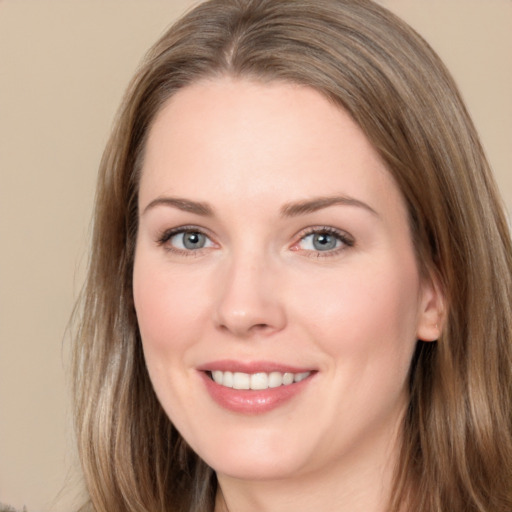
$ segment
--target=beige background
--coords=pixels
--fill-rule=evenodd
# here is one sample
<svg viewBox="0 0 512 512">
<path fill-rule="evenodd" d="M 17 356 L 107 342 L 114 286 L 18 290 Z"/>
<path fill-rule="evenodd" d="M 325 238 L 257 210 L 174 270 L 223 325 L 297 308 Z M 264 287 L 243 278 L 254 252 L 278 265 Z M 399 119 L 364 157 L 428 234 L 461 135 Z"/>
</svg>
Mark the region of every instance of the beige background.
<svg viewBox="0 0 512 512">
<path fill-rule="evenodd" d="M 96 171 L 117 104 L 143 53 L 177 14 L 194 3 L 190 0 L 59 0 L 0 0 L 0 422 L 0 502 L 20 508 L 25 504 L 29 512 L 70 511 L 79 502 L 80 488 L 70 424 L 69 392 L 66 382 L 68 347 L 65 328 L 82 279 Z M 512 205 L 512 65 L 512 0 L 381 0 L 386 5 L 410 22 L 439 52 L 455 76 L 477 124 L 510 212 Z"/>
</svg>

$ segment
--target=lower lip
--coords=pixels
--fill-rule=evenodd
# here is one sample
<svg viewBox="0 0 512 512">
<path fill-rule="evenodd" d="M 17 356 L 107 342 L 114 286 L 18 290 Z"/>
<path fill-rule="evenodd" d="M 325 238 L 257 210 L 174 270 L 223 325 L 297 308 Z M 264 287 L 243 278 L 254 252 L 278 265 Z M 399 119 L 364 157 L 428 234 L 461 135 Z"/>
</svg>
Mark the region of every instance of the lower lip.
<svg viewBox="0 0 512 512">
<path fill-rule="evenodd" d="M 308 385 L 311 379 L 312 375 L 297 383 L 261 390 L 238 390 L 220 385 L 213 381 L 207 372 L 200 372 L 208 392 L 215 402 L 222 407 L 233 412 L 245 414 L 260 414 L 268 412 L 277 408 L 290 400 L 305 389 Z"/>
</svg>

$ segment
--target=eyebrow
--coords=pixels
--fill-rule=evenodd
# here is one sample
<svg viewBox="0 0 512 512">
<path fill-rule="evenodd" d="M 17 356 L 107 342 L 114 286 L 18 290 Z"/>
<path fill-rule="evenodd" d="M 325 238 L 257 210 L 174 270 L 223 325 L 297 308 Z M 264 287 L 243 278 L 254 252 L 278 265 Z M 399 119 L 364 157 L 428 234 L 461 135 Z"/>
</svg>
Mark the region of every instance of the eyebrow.
<svg viewBox="0 0 512 512">
<path fill-rule="evenodd" d="M 378 213 L 371 207 L 362 201 L 348 196 L 331 196 L 327 197 L 319 197 L 308 200 L 285 204 L 281 209 L 281 215 L 287 217 L 293 217 L 316 212 L 316 211 L 333 206 L 339 205 L 360 207 L 378 217 Z"/>
<path fill-rule="evenodd" d="M 161 205 L 173 207 L 183 211 L 196 214 L 202 216 L 213 216 L 213 210 L 209 203 L 192 201 L 187 199 L 171 197 L 159 197 L 150 202 L 144 209 L 142 213 L 144 215 L 149 210 Z"/>
<path fill-rule="evenodd" d="M 286 217 L 294 217 L 311 213 L 336 205 L 360 207 L 378 217 L 378 213 L 371 207 L 362 201 L 348 196 L 331 196 L 327 197 L 318 197 L 302 201 L 287 203 L 280 210 L 281 216 Z M 186 212 L 202 216 L 208 216 L 210 217 L 214 215 L 213 209 L 207 202 L 198 202 L 182 198 L 170 197 L 159 197 L 150 202 L 144 209 L 142 213 L 143 214 L 157 206 L 166 206 L 173 207 Z"/>
</svg>

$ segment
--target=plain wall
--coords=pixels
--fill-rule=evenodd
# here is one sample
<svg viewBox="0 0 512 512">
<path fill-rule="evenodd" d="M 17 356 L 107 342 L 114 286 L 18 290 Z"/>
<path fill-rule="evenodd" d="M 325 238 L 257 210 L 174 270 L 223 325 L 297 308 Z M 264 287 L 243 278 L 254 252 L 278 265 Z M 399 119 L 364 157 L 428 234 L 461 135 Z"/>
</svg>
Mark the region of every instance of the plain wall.
<svg viewBox="0 0 512 512">
<path fill-rule="evenodd" d="M 83 278 L 96 171 L 113 118 L 124 89 L 146 50 L 178 14 L 194 3 L 190 0 L 0 0 L 0 381 L 0 502 L 21 509 L 25 504 L 29 512 L 70 512 L 80 501 L 80 479 L 74 447 L 70 417 L 66 325 Z M 381 0 L 416 28 L 435 48 L 452 71 L 478 127 L 509 211 L 512 206 L 512 65 L 512 2 L 508 0 Z"/>
</svg>

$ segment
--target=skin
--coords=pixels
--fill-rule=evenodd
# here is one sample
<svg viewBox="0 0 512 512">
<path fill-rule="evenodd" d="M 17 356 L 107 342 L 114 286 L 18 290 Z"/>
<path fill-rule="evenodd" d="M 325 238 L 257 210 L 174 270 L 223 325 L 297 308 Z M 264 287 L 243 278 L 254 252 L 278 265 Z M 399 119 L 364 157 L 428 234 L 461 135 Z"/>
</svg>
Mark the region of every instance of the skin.
<svg viewBox="0 0 512 512">
<path fill-rule="evenodd" d="M 164 409 L 191 447 L 217 472 L 220 488 L 216 510 L 257 511 L 382 511 L 389 493 L 399 440 L 399 428 L 407 402 L 407 376 L 416 340 L 436 340 L 442 301 L 436 288 L 420 277 L 403 198 L 389 172 L 352 118 L 313 89 L 286 83 L 264 83 L 225 77 L 193 84 L 176 93 L 158 114 L 150 131 L 140 185 L 139 206 L 140 216 L 134 268 L 134 298 L 147 366 L 156 393 Z M 299 393 L 275 409 L 258 415 L 229 411 L 212 400 L 198 367 L 221 358 L 247 362 L 264 360 L 316 370 Z M 162 233 L 184 226 L 207 235 L 203 249 L 184 249 L 182 233 L 163 240 Z M 334 250 L 317 250 L 310 229 L 336 229 Z M 290 211 L 288 204 L 335 196 L 345 200 L 310 211 Z M 212 212 L 184 211 L 178 203 L 164 202 L 170 197 L 205 203 Z"/>
</svg>

